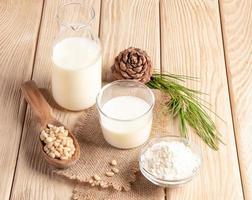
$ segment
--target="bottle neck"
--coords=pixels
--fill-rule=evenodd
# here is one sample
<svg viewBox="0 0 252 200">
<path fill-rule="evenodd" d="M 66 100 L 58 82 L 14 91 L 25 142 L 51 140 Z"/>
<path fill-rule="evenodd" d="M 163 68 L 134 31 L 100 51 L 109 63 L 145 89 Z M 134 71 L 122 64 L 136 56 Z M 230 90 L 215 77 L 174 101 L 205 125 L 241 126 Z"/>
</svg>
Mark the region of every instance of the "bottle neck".
<svg viewBox="0 0 252 200">
<path fill-rule="evenodd" d="M 57 14 L 57 19 L 60 30 L 75 31 L 75 32 L 84 31 L 90 31 L 91 29 L 92 24 L 95 18 L 95 13 L 94 9 L 87 4 L 86 1 L 82 0 L 65 0 L 64 3 L 59 6 Z"/>
</svg>

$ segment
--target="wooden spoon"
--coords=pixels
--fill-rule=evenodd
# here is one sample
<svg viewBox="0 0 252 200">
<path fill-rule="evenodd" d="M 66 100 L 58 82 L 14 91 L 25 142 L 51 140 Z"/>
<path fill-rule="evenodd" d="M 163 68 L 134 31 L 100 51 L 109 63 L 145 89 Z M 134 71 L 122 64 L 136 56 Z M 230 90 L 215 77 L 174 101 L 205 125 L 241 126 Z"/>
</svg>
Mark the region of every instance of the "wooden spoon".
<svg viewBox="0 0 252 200">
<path fill-rule="evenodd" d="M 44 146 L 44 142 L 42 142 L 39 138 L 41 146 L 42 154 L 46 161 L 51 165 L 57 168 L 66 168 L 75 164 L 78 159 L 79 159 L 80 155 L 80 148 L 76 138 L 75 137 L 65 126 L 56 119 L 55 118 L 52 113 L 52 109 L 43 96 L 39 90 L 35 82 L 33 81 L 28 81 L 24 83 L 23 83 L 21 87 L 21 90 L 27 102 L 30 104 L 31 108 L 38 118 L 40 122 L 42 130 L 46 128 L 47 124 L 51 124 L 57 126 L 64 126 L 68 131 L 68 136 L 72 138 L 73 139 L 73 143 L 75 147 L 75 152 L 70 159 L 65 160 L 61 160 L 57 158 L 52 158 L 48 155 L 46 153 L 43 148 Z M 38 136 L 39 137 L 40 133 Z"/>
</svg>

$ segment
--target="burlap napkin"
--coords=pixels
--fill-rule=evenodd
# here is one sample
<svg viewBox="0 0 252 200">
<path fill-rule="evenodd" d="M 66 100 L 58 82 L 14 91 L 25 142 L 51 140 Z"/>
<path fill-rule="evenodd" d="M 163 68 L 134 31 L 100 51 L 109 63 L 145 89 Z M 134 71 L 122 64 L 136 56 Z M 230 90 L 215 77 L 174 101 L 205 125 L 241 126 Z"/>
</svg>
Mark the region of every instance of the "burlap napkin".
<svg viewBox="0 0 252 200">
<path fill-rule="evenodd" d="M 81 155 L 80 159 L 73 167 L 63 170 L 55 170 L 56 174 L 79 181 L 81 183 L 87 183 L 93 186 L 100 186 L 100 188 L 111 188 L 120 191 L 124 190 L 127 191 L 131 189 L 131 183 L 135 182 L 136 178 L 136 173 L 138 170 L 138 155 L 141 147 L 128 150 L 123 150 L 112 147 L 104 140 L 98 118 L 98 113 L 97 108 L 93 107 L 83 112 L 75 127 L 74 132 L 76 135 L 81 148 Z M 169 97 L 166 97 L 158 91 L 154 91 L 156 100 L 154 111 L 154 118 L 152 136 L 162 135 L 167 134 L 160 129 L 160 124 L 166 123 L 164 117 L 160 117 L 161 105 L 167 101 Z M 119 169 L 119 173 L 111 177 L 108 177 L 104 174 L 112 169 L 111 165 L 109 163 L 114 159 L 119 164 L 115 167 Z M 97 175 L 101 177 L 101 181 L 93 181 L 93 175 Z M 142 182 L 142 178 L 138 184 L 143 185 L 147 188 L 149 187 L 145 180 Z M 142 192 L 142 188 L 138 186 L 135 188 L 140 192 Z M 102 192 L 108 194 L 110 190 L 106 191 Z M 90 193 L 92 193 L 93 189 L 89 189 Z M 125 194 L 125 200 L 126 196 L 132 194 Z M 112 193 L 112 196 L 117 194 Z M 95 199 L 100 199 L 96 197 Z"/>
<path fill-rule="evenodd" d="M 132 184 L 132 188 L 129 192 L 121 191 L 123 192 L 117 191 L 113 189 L 99 189 L 96 187 L 92 187 L 80 185 L 77 185 L 73 192 L 72 200 L 77 200 L 160 200 L 164 199 L 164 189 L 160 187 L 158 187 L 154 185 L 142 176 L 139 171 L 139 173 L 137 173 L 137 181 Z"/>
</svg>

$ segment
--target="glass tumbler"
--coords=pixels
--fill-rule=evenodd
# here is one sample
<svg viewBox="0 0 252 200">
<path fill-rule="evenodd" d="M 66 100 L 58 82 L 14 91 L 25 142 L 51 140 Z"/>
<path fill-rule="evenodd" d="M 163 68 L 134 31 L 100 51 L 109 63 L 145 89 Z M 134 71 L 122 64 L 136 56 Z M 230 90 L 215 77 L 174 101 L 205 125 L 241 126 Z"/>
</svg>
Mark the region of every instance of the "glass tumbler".
<svg viewBox="0 0 252 200">
<path fill-rule="evenodd" d="M 155 100 L 153 92 L 149 88 L 143 84 L 136 81 L 130 80 L 118 80 L 120 81 L 115 81 L 103 87 L 97 97 L 97 106 L 99 113 L 99 117 L 103 135 L 106 141 L 111 145 L 115 147 L 124 149 L 133 148 L 138 146 L 146 142 L 150 135 L 152 125 L 153 113 L 153 109 Z"/>
<path fill-rule="evenodd" d="M 102 63 L 101 48 L 99 40 L 93 32 L 92 27 L 92 23 L 95 17 L 95 13 L 92 7 L 86 4 L 86 1 L 82 0 L 63 0 L 58 9 L 57 18 L 59 27 L 59 31 L 54 42 L 52 56 L 53 65 L 52 76 L 52 93 L 55 100 L 59 105 L 67 109 L 76 111 L 85 109 L 95 104 L 97 94 L 101 88 L 101 67 Z"/>
</svg>

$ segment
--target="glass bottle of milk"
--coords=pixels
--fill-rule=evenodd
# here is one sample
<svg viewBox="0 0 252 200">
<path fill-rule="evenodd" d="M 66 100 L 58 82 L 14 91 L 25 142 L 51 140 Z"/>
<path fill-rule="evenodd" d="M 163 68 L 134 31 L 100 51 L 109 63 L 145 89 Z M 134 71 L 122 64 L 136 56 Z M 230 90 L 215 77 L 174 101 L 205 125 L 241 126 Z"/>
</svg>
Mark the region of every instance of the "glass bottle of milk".
<svg viewBox="0 0 252 200">
<path fill-rule="evenodd" d="M 85 109 L 95 104 L 96 97 L 101 87 L 101 69 L 102 61 L 100 41 L 92 31 L 92 23 L 95 17 L 95 13 L 93 9 L 86 4 L 84 0 L 72 0 L 70 1 L 64 1 L 59 7 L 57 17 L 59 25 L 59 33 L 54 43 L 53 50 L 52 60 L 54 64 L 52 74 L 52 91 L 55 101 L 64 108 L 76 111 Z"/>
</svg>

